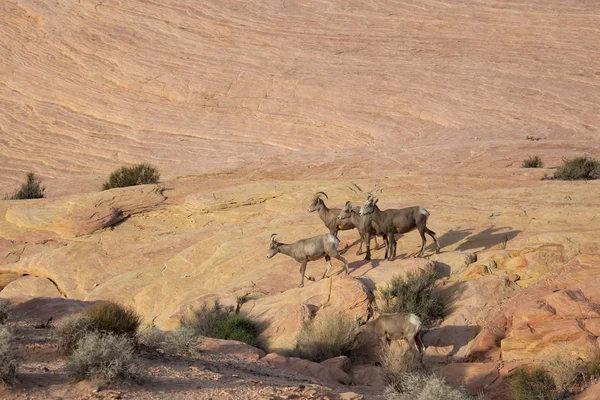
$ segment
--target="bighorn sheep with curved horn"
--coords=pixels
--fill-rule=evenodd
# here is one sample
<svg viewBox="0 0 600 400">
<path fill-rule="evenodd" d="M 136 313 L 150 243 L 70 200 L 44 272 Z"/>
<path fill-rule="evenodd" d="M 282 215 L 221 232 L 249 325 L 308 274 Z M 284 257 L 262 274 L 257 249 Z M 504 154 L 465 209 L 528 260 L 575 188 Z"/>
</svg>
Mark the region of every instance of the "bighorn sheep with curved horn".
<svg viewBox="0 0 600 400">
<path fill-rule="evenodd" d="M 373 228 L 371 220 L 371 214 L 363 216 L 359 213 L 361 207 L 352 207 L 351 201 L 347 201 L 345 205 L 341 210 L 338 219 L 350 219 L 353 224 L 357 229 L 362 239 L 357 254 L 358 255 L 363 254 L 361 252 L 363 244 L 366 244 L 366 255 L 364 260 L 371 260 L 370 243 L 370 239 L 367 241 L 367 232 L 376 237 L 378 232 Z M 387 236 L 382 235 L 387 249 Z M 376 247 L 379 247 L 376 240 Z"/>
<path fill-rule="evenodd" d="M 360 210 L 360 215 L 364 216 L 372 214 L 371 220 L 373 228 L 379 233 L 384 233 L 387 237 L 387 246 L 386 255 L 389 261 L 393 260 L 396 255 L 396 242 L 394 234 L 399 233 L 403 234 L 411 231 L 417 229 L 421 235 L 422 242 L 418 257 L 422 256 L 424 247 L 426 243 L 425 233 L 432 237 L 437 247 L 436 253 L 440 251 L 440 246 L 435 233 L 426 227 L 426 225 L 430 214 L 424 207 L 417 206 L 401 209 L 389 209 L 382 212 L 377 205 L 378 199 L 370 196 Z M 367 241 L 370 237 L 370 233 L 367 233 Z"/>
<path fill-rule="evenodd" d="M 329 233 L 320 235 L 305 239 L 289 244 L 279 243 L 276 239 L 277 234 L 272 234 L 270 240 L 270 248 L 267 254 L 268 260 L 278 253 L 283 253 L 293 258 L 302 265 L 300 266 L 301 282 L 300 287 L 304 287 L 304 282 L 306 266 L 309 261 L 314 261 L 325 257 L 327 264 L 327 269 L 321 278 L 325 278 L 331 269 L 331 258 L 338 259 L 344 263 L 346 275 L 348 272 L 348 263 L 346 259 L 340 255 L 337 248 L 339 244 L 339 239 L 335 236 Z M 306 278 L 310 280 L 315 280 L 308 277 Z"/>
<path fill-rule="evenodd" d="M 342 210 L 337 208 L 328 208 L 321 197 L 324 196 L 328 199 L 327 193 L 322 192 L 316 192 L 312 201 L 308 208 L 309 213 L 310 212 L 318 211 L 320 217 L 330 232 L 332 234 L 337 237 L 338 230 L 349 230 L 357 227 L 351 220 L 350 218 L 339 218 L 340 214 Z M 358 213 L 361 207 L 355 207 L 355 212 Z M 375 236 L 375 244 L 378 248 L 377 238 Z M 362 247 L 362 243 L 357 254 L 358 256 Z"/>
</svg>

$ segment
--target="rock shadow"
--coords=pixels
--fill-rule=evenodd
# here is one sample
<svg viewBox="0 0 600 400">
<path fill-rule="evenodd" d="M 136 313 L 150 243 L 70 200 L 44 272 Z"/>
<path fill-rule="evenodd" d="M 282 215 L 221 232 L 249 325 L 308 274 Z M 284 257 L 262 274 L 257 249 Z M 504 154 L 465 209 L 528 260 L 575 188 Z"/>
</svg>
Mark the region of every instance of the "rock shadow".
<svg viewBox="0 0 600 400">
<path fill-rule="evenodd" d="M 481 327 L 477 325 L 470 325 L 458 326 L 453 325 L 429 329 L 423 334 L 422 339 L 428 351 L 428 359 L 432 361 L 446 362 L 448 358 L 457 354 L 463 347 L 468 345 L 477 335 L 481 331 Z M 449 352 L 439 351 L 433 354 L 431 348 L 441 348 L 453 347 Z"/>
</svg>

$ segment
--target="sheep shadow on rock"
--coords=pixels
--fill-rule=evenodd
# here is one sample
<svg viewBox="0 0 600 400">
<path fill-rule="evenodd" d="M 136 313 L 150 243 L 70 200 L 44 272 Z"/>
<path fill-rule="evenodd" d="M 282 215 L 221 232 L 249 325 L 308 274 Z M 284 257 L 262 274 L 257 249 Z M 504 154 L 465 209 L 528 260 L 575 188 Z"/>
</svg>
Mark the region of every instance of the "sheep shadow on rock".
<svg viewBox="0 0 600 400">
<path fill-rule="evenodd" d="M 474 235 L 468 236 L 465 242 L 459 244 L 456 250 L 461 251 L 479 249 L 479 248 L 488 249 L 501 244 L 505 244 L 516 237 L 521 231 L 519 230 L 513 230 L 509 227 L 498 227 L 492 226 Z"/>
</svg>

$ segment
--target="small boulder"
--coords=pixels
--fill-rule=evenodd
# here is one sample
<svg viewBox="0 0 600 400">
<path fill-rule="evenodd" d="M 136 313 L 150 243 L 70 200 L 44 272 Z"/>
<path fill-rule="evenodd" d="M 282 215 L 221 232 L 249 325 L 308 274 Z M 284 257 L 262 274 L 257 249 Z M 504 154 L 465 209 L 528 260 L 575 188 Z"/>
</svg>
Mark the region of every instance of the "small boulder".
<svg viewBox="0 0 600 400">
<path fill-rule="evenodd" d="M 349 358 L 345 356 L 340 356 L 332 358 L 331 358 L 324 361 L 320 363 L 320 364 L 325 366 L 329 368 L 337 368 L 345 372 L 349 372 L 352 366 L 351 362 Z"/>
<path fill-rule="evenodd" d="M 211 338 L 204 338 L 198 346 L 200 350 L 216 352 L 217 353 L 234 355 L 239 358 L 255 361 L 265 356 L 266 354 L 263 350 L 254 347 L 242 342 L 231 340 L 226 340 Z"/>
<path fill-rule="evenodd" d="M 273 353 L 269 353 L 259 361 L 265 362 L 274 367 L 291 370 L 302 375 L 309 376 L 316 379 L 332 383 L 340 383 L 346 385 L 352 384 L 352 377 L 337 367 L 328 367 L 321 364 L 298 358 L 292 357 L 286 357 Z"/>
</svg>

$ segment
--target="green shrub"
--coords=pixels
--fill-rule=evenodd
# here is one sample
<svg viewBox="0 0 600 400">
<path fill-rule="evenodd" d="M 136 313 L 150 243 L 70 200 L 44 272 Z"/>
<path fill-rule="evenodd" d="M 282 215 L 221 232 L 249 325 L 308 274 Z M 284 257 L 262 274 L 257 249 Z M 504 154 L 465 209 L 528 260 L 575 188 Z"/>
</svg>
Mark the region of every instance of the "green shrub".
<svg viewBox="0 0 600 400">
<path fill-rule="evenodd" d="M 79 340 L 73 352 L 70 356 L 67 365 L 67 369 L 69 374 L 80 380 L 87 379 L 99 380 L 108 382 L 118 380 L 122 380 L 132 376 L 132 364 L 134 349 L 134 345 L 132 341 L 129 337 L 123 335 L 107 334 L 102 334 L 98 332 L 88 332 Z"/>
<path fill-rule="evenodd" d="M 113 302 L 100 302 L 86 309 L 83 313 L 83 317 L 90 319 L 95 330 L 101 332 L 128 335 L 129 337 L 134 338 L 141 321 L 140 316 L 133 310 Z"/>
<path fill-rule="evenodd" d="M 20 189 L 12 195 L 5 196 L 5 199 L 10 200 L 18 200 L 29 199 L 44 198 L 45 187 L 41 186 L 41 183 L 38 178 L 36 178 L 34 173 L 31 172 L 27 174 L 27 179 L 26 183 L 22 184 Z"/>
<path fill-rule="evenodd" d="M 8 319 L 10 315 L 11 311 L 11 304 L 9 300 L 8 299 L 0 298 L 0 324 L 5 324 Z"/>
<path fill-rule="evenodd" d="M 530 156 L 522 162 L 522 168 L 542 168 L 543 166 L 543 162 L 541 158 L 539 156 L 535 155 L 536 156 Z"/>
<path fill-rule="evenodd" d="M 424 272 L 420 274 L 415 274 L 409 273 L 405 280 L 399 277 L 393 277 L 386 288 L 382 289 L 381 296 L 385 303 L 383 310 L 386 313 L 401 313 L 406 312 L 416 314 L 426 326 L 434 320 L 443 316 L 443 306 L 439 300 L 434 296 L 432 292 L 438 277 L 437 273 L 433 272 Z"/>
<path fill-rule="evenodd" d="M 344 355 L 348 356 L 358 345 L 356 341 L 357 331 L 357 323 L 345 314 L 339 311 L 332 309 L 327 309 L 317 314 L 313 320 L 304 324 L 298 336 L 296 350 L 299 356 L 316 362 L 320 362 L 333 357 Z"/>
<path fill-rule="evenodd" d="M 192 329 L 196 335 L 221 339 L 242 341 L 253 346 L 258 346 L 258 330 L 254 322 L 247 318 L 233 313 L 224 309 L 218 301 L 216 300 L 211 308 L 205 303 L 201 308 L 192 310 L 189 314 L 184 316 L 181 320 L 182 327 Z"/>
<path fill-rule="evenodd" d="M 526 369 L 520 368 L 516 372 L 510 381 L 510 385 L 511 391 L 516 400 L 550 400 L 553 398 L 556 388 L 555 382 L 549 373 L 544 368 L 537 368 L 529 372 Z"/>
<path fill-rule="evenodd" d="M 591 180 L 600 178 L 600 163 L 595 159 L 584 157 L 575 157 L 575 158 L 563 160 L 563 165 L 558 168 L 554 173 L 553 179 L 568 180 Z"/>
<path fill-rule="evenodd" d="M 7 327 L 3 326 L 0 329 L 0 383 L 7 384 L 14 382 L 19 365 L 19 360 L 13 348 L 10 332 Z"/>
<path fill-rule="evenodd" d="M 105 190 L 113 188 L 125 187 L 146 184 L 158 183 L 160 175 L 156 168 L 146 163 L 142 163 L 132 167 L 122 167 L 113 172 L 109 177 L 108 181 L 103 184 L 102 189 Z"/>
<path fill-rule="evenodd" d="M 388 385 L 385 391 L 385 400 L 469 400 L 473 398 L 461 390 L 452 387 L 447 383 L 443 377 L 431 374 L 415 373 L 405 373 L 393 384 Z"/>
<path fill-rule="evenodd" d="M 217 330 L 216 337 L 222 339 L 240 341 L 256 347 L 259 345 L 258 340 L 258 330 L 254 322 L 246 317 L 239 315 L 231 314 L 225 321 L 218 326 Z"/>
</svg>

